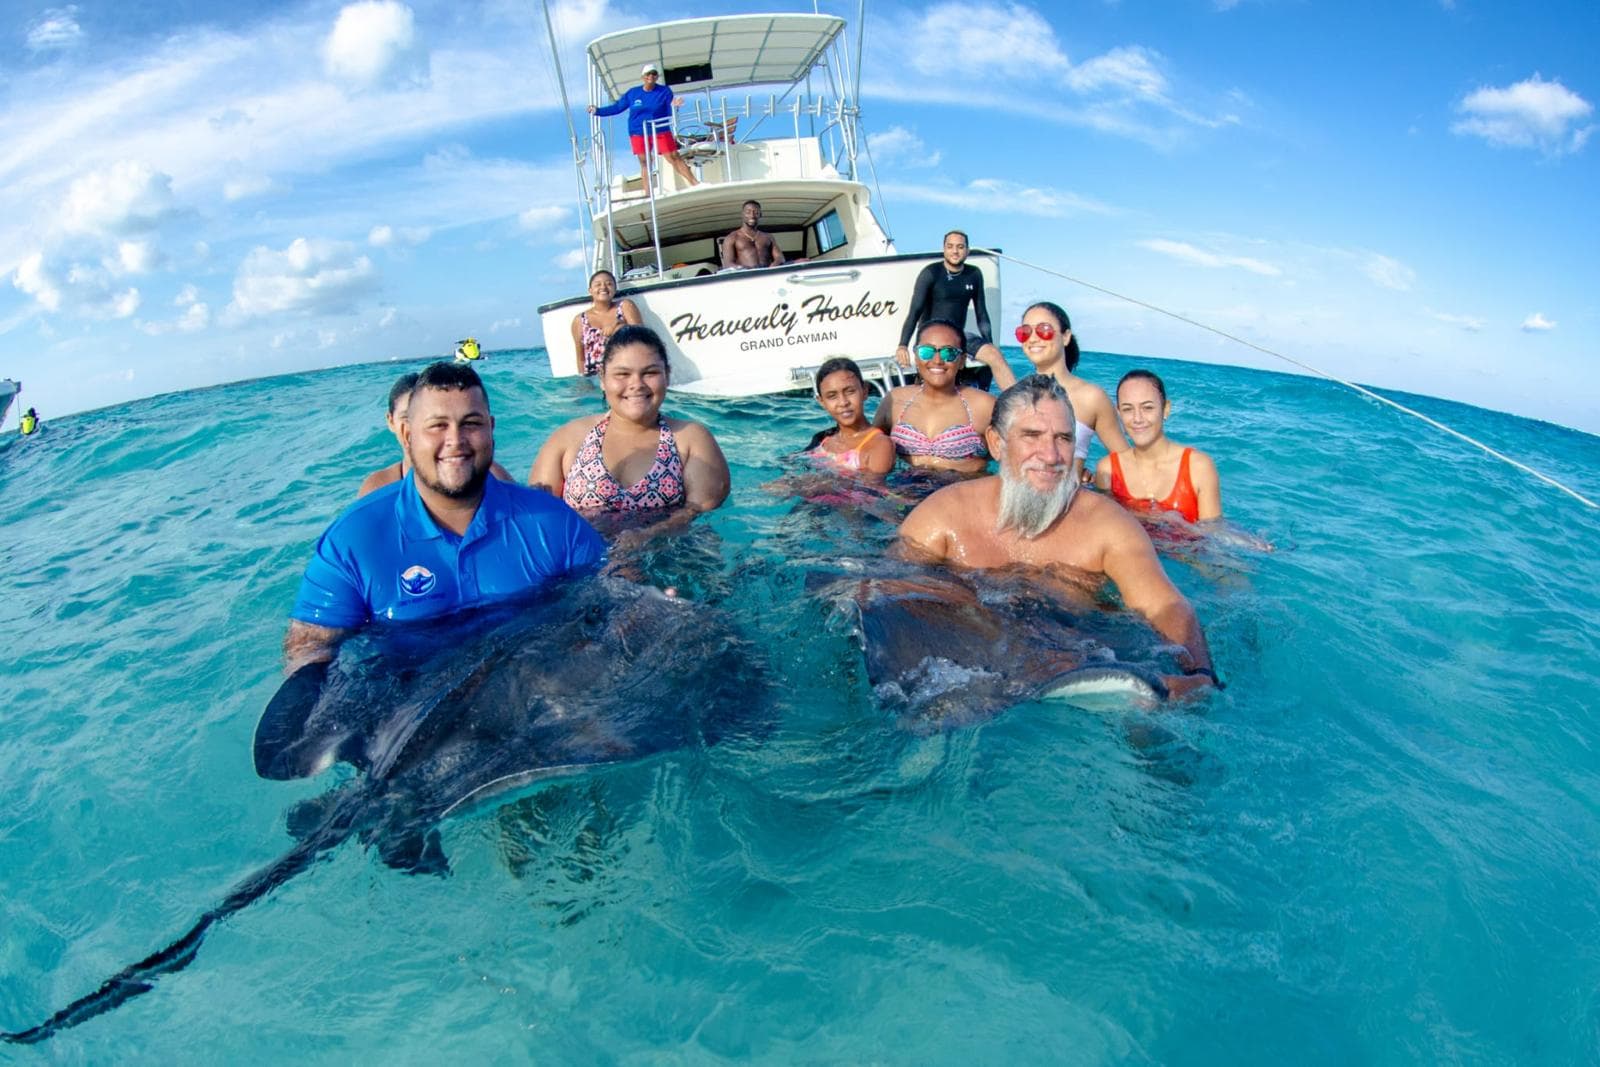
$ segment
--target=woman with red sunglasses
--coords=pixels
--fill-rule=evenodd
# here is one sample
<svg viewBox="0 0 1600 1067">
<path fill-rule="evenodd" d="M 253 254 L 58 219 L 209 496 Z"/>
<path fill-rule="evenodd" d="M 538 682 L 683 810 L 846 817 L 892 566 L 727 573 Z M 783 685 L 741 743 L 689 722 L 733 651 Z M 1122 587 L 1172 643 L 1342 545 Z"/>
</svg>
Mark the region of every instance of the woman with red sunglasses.
<svg viewBox="0 0 1600 1067">
<path fill-rule="evenodd" d="M 1076 420 L 1074 443 L 1074 474 L 1081 478 L 1091 436 L 1097 436 L 1109 453 L 1126 451 L 1129 446 L 1118 425 L 1115 410 L 1104 389 L 1073 374 L 1079 361 L 1080 349 L 1066 312 L 1058 305 L 1047 301 L 1033 304 L 1024 312 L 1022 324 L 1015 329 L 1015 337 L 1037 372 L 1053 376 L 1067 391 Z M 994 365 L 996 385 L 1003 390 L 1015 382 L 1015 376 L 1002 361 Z"/>
</svg>

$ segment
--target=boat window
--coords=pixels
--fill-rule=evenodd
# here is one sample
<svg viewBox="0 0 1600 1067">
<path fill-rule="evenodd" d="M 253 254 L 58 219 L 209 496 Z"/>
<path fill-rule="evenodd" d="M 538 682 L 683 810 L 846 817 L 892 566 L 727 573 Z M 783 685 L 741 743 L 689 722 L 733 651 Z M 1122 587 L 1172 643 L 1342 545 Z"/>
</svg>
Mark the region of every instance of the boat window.
<svg viewBox="0 0 1600 1067">
<path fill-rule="evenodd" d="M 704 64 L 693 64 L 676 67 L 670 67 L 665 71 L 664 82 L 670 86 L 675 86 L 711 80 L 713 76 L 712 68 L 708 62 Z"/>
<path fill-rule="evenodd" d="M 817 254 L 820 255 L 846 244 L 846 235 L 837 210 L 831 210 L 813 225 L 817 247 Z"/>
</svg>

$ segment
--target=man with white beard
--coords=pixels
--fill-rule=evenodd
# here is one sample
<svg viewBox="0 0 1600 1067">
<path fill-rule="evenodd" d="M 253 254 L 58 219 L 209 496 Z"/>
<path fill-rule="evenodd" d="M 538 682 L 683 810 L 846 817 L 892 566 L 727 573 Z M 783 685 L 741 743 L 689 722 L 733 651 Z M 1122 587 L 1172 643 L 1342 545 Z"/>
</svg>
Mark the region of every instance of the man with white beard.
<svg viewBox="0 0 1600 1067">
<path fill-rule="evenodd" d="M 1020 565 L 1050 569 L 1056 578 L 1082 576 L 1114 582 L 1124 602 L 1168 640 L 1184 647 L 1181 675 L 1165 679 L 1174 697 L 1217 681 L 1206 640 L 1190 604 L 1167 577 L 1141 524 L 1116 502 L 1093 493 L 1078 493 L 1078 482 L 1072 475 L 1075 420 L 1068 395 L 1052 377 L 1036 374 L 1023 378 L 999 395 L 985 436 L 990 453 L 999 461 L 1000 475 L 956 483 L 939 490 L 914 509 L 898 530 L 907 556 L 982 569 Z"/>
</svg>

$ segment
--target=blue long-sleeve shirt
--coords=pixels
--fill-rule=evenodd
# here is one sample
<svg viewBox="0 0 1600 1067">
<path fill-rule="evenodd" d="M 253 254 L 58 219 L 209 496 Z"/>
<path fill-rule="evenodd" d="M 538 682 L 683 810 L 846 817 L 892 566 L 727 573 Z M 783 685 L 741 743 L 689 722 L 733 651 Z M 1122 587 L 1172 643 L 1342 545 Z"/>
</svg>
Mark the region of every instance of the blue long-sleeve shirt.
<svg viewBox="0 0 1600 1067">
<path fill-rule="evenodd" d="M 670 87 L 659 83 L 655 89 L 647 91 L 641 86 L 631 87 L 616 103 L 596 108 L 595 115 L 605 117 L 628 111 L 628 131 L 630 135 L 645 136 L 647 123 L 667 117 L 671 113 L 674 94 Z M 666 129 L 664 125 L 655 128 L 659 130 Z"/>
</svg>

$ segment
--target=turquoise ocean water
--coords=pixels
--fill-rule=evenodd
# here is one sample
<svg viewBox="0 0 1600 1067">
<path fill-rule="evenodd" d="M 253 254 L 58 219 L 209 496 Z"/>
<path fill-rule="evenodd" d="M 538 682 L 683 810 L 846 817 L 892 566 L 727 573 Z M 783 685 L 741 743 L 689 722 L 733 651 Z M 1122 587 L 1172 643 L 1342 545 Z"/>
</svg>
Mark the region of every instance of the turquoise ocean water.
<svg viewBox="0 0 1600 1067">
<path fill-rule="evenodd" d="M 651 563 L 765 645 L 778 690 L 775 733 L 760 747 L 680 753 L 558 784 L 510 808 L 448 824 L 449 878 L 399 876 L 353 843 L 213 932 L 193 965 L 146 995 L 39 1048 L 0 1052 L 17 1062 L 586 1062 L 1577 1063 L 1600 1059 L 1600 564 L 1600 518 L 1555 491 L 1343 388 L 1302 378 L 1162 361 L 1177 408 L 1168 432 L 1217 456 L 1230 518 L 1281 546 L 1271 555 L 1221 547 L 1166 560 L 1205 624 L 1228 690 L 1177 714 L 1094 714 L 1047 702 L 1018 707 L 982 726 L 924 738 L 903 733 L 875 707 L 847 628 L 804 589 L 807 560 L 876 552 L 887 525 L 811 515 L 762 488 L 823 419 L 802 397 L 668 404 L 711 425 L 733 463 L 734 500 Z M 171 939 L 241 877 L 284 851 L 283 811 L 328 782 L 261 782 L 250 770 L 251 731 L 277 684 L 284 619 L 313 540 L 370 470 L 397 455 L 380 419 L 387 385 L 407 364 L 382 364 L 248 382 L 50 421 L 40 437 L 0 443 L 0 546 L 9 592 L 0 602 L 6 705 L 0 720 L 0 1030 L 25 1028 Z M 550 428 L 601 403 L 591 387 L 547 379 L 542 352 L 496 353 L 486 366 L 502 463 L 521 476 Z M 1600 496 L 1600 438 L 1442 401 L 1407 398 L 1428 413 Z M 1108 388 L 1132 361 L 1090 353 L 1081 370 Z"/>
</svg>

